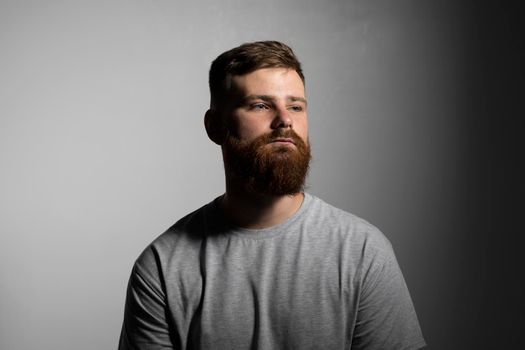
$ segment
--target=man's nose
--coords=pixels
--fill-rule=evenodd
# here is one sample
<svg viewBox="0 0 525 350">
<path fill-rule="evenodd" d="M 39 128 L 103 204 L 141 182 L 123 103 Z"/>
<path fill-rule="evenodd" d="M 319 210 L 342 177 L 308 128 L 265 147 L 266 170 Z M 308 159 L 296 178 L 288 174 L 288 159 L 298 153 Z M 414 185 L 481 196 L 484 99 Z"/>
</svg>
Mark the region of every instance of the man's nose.
<svg viewBox="0 0 525 350">
<path fill-rule="evenodd" d="M 291 118 L 290 113 L 286 108 L 277 108 L 275 111 L 275 115 L 271 125 L 273 129 L 282 128 L 292 128 L 293 123 Z"/>
</svg>

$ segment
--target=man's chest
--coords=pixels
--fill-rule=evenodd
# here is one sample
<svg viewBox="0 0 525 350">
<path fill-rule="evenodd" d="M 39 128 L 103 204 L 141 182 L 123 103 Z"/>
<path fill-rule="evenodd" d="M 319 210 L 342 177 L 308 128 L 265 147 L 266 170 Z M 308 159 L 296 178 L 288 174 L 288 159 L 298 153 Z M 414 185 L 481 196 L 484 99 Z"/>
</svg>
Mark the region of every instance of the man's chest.
<svg viewBox="0 0 525 350">
<path fill-rule="evenodd" d="M 282 249 L 270 245 L 244 246 L 223 249 L 209 249 L 201 255 L 198 283 L 194 272 L 177 271 L 182 276 L 175 280 L 186 285 L 170 287 L 178 289 L 179 293 L 168 293 L 179 300 L 169 301 L 194 306 L 187 337 L 197 348 L 220 349 L 250 348 L 255 341 L 258 349 L 267 349 L 288 348 L 344 348 L 353 327 L 357 303 L 357 293 L 350 286 L 352 278 L 350 269 L 341 265 L 340 254 L 327 251 L 322 254 L 312 249 Z"/>
</svg>

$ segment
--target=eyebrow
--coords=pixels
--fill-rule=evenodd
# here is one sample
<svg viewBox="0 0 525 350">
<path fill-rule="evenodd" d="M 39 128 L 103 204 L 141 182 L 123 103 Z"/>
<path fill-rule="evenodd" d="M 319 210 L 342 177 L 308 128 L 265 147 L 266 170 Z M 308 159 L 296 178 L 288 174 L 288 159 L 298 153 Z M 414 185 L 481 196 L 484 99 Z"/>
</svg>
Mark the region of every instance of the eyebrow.
<svg viewBox="0 0 525 350">
<path fill-rule="evenodd" d="M 259 99 L 265 101 L 271 101 L 275 100 L 275 97 L 270 95 L 249 95 L 245 97 L 244 96 L 243 101 L 246 102 L 251 100 L 255 100 Z M 302 97 L 296 96 L 287 96 L 286 99 L 296 103 L 296 101 L 303 102 L 306 106 L 307 102 L 306 99 Z"/>
</svg>

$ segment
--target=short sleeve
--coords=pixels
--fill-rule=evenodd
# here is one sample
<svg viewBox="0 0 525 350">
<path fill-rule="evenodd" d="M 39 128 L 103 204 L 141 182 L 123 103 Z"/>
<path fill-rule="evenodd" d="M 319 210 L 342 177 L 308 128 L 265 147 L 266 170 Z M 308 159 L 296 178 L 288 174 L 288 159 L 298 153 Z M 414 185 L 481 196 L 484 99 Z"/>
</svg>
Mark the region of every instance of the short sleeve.
<svg viewBox="0 0 525 350">
<path fill-rule="evenodd" d="M 352 349 L 381 350 L 410 350 L 421 349 L 425 344 L 410 295 L 390 243 L 389 242 L 380 248 L 369 252 L 369 263 L 363 272 L 362 286 L 352 344 Z"/>
<path fill-rule="evenodd" d="M 174 334 L 169 332 L 173 329 L 169 326 L 166 305 L 166 299 L 164 293 L 160 287 L 160 281 L 152 276 L 136 263 L 134 267 L 129 280 L 127 291 L 124 315 L 124 319 L 119 344 L 119 350 L 141 350 L 174 349 L 172 338 Z"/>
</svg>

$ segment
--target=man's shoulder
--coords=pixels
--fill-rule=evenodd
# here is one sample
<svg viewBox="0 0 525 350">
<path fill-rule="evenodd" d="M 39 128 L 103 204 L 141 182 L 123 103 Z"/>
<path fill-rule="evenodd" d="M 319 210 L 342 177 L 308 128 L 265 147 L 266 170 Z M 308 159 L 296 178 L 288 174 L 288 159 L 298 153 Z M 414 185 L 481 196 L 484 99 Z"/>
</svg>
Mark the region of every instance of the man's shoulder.
<svg viewBox="0 0 525 350">
<path fill-rule="evenodd" d="M 158 245 L 181 240 L 194 241 L 201 241 L 207 234 L 208 236 L 210 230 L 214 230 L 218 225 L 217 221 L 220 219 L 217 206 L 217 197 L 215 199 L 195 210 L 189 213 L 177 221 L 156 239 L 153 243 Z"/>
<path fill-rule="evenodd" d="M 311 194 L 307 194 L 310 199 L 310 212 L 306 219 L 311 223 L 321 229 L 335 234 L 340 235 L 353 242 L 354 245 L 365 245 L 370 248 L 387 249 L 391 249 L 391 243 L 379 228 L 365 219 L 357 215 L 328 203 L 322 199 Z"/>
<path fill-rule="evenodd" d="M 215 207 L 215 200 L 212 201 L 193 211 L 183 217 L 161 234 L 154 239 L 143 251 L 139 256 L 137 260 L 138 265 L 146 265 L 157 264 L 160 262 L 173 259 L 190 260 L 192 256 L 198 259 L 199 250 L 203 240 L 210 229 L 210 226 L 217 215 Z"/>
</svg>

